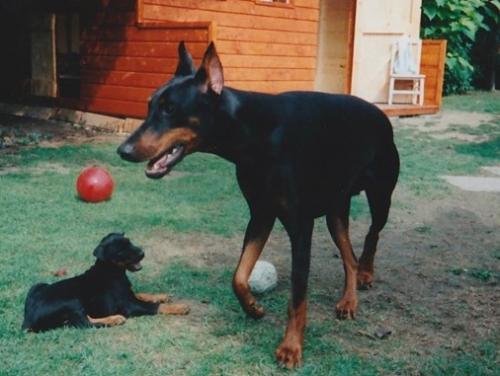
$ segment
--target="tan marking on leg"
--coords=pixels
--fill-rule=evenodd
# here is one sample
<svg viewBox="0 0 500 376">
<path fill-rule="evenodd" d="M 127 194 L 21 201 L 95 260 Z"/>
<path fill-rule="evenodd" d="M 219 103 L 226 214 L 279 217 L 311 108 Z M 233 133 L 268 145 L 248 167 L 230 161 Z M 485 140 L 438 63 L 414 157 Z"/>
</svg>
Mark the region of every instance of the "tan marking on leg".
<svg viewBox="0 0 500 376">
<path fill-rule="evenodd" d="M 166 294 L 156 294 L 140 293 L 136 293 L 135 296 L 138 299 L 144 302 L 155 303 L 165 303 L 171 300 L 169 296 Z"/>
<path fill-rule="evenodd" d="M 233 277 L 233 289 L 243 308 L 247 314 L 254 318 L 259 318 L 265 315 L 264 309 L 258 304 L 256 299 L 251 292 L 248 282 L 251 273 L 255 265 L 261 254 L 268 237 L 268 234 L 265 238 L 257 239 L 247 242 L 242 253 L 236 270 Z"/>
<path fill-rule="evenodd" d="M 162 304 L 164 303 L 160 304 L 158 308 L 158 314 L 175 315 L 185 315 L 189 313 L 190 311 L 190 307 L 186 304 Z"/>
<path fill-rule="evenodd" d="M 120 315 L 113 315 L 109 316 L 100 318 L 93 318 L 89 316 L 87 316 L 87 317 L 91 324 L 100 324 L 108 326 L 115 326 L 124 324 L 126 322 L 126 318 L 124 316 Z"/>
<path fill-rule="evenodd" d="M 334 240 L 341 253 L 345 275 L 344 290 L 343 296 L 336 305 L 336 309 L 337 317 L 341 319 L 353 319 L 357 310 L 358 301 L 357 296 L 357 281 L 358 263 L 353 251 L 348 231 L 348 217 L 341 218 L 334 216 L 329 221 L 328 225 L 334 235 Z"/>
</svg>

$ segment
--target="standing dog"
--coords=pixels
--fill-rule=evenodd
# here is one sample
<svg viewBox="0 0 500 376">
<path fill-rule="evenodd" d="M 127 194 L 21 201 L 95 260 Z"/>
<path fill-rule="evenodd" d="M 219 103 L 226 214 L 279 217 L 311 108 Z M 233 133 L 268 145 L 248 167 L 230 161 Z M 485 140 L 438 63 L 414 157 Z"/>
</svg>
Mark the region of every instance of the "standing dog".
<svg viewBox="0 0 500 376">
<path fill-rule="evenodd" d="M 164 314 L 185 314 L 189 312 L 188 306 L 184 304 L 164 304 L 168 299 L 167 295 L 134 294 L 129 280 L 126 275 L 127 270 L 134 272 L 141 269 L 140 261 L 145 257 L 142 249 L 133 245 L 123 234 L 113 233 L 104 237 L 94 252 L 97 261 L 91 268 L 81 275 L 54 283 L 50 285 L 43 283 L 34 285 L 28 293 L 25 304 L 25 315 L 22 328 L 29 331 L 38 332 L 65 326 L 81 327 L 104 326 L 111 326 L 123 324 L 128 317 L 147 315 Z"/>
<path fill-rule="evenodd" d="M 354 318 L 358 303 L 356 287 L 371 286 L 373 279 L 373 265 L 379 234 L 387 221 L 392 195 L 399 173 L 399 159 L 390 122 L 383 112 L 373 105 L 357 97 L 310 92 L 290 92 L 274 95 L 242 91 L 224 87 L 223 69 L 214 45 L 210 44 L 197 71 L 191 57 L 182 42 L 179 46 L 179 63 L 173 78 L 155 92 L 149 100 L 149 112 L 143 124 L 117 149 L 123 159 L 134 162 L 148 161 L 145 174 L 151 178 L 161 178 L 187 155 L 196 151 L 213 153 L 234 163 L 239 186 L 248 204 L 251 216 L 246 232 L 241 257 L 233 277 L 233 289 L 245 312 L 253 318 L 262 318 L 264 311 L 249 290 L 248 278 L 268 238 L 276 218 L 281 221 L 291 240 L 292 264 L 292 290 L 288 310 L 288 323 L 284 337 L 276 352 L 278 363 L 290 368 L 301 364 L 304 330 L 306 323 L 306 293 L 310 262 L 311 237 L 315 217 L 326 216 L 328 228 L 342 256 L 345 274 L 344 294 L 335 307 L 339 318 Z M 362 255 L 358 261 L 353 251 L 348 231 L 350 198 L 362 190 L 366 192 L 373 221 L 366 238 Z"/>
</svg>

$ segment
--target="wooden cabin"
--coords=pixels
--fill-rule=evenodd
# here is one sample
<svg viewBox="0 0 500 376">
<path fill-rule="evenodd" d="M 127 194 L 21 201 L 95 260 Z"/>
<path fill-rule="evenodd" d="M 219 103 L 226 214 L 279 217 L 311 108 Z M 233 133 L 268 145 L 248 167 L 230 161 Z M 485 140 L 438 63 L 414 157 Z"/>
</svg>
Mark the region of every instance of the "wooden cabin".
<svg viewBox="0 0 500 376">
<path fill-rule="evenodd" d="M 140 118 L 146 115 L 146 100 L 156 88 L 171 77 L 176 67 L 178 42 L 184 40 L 196 61 L 200 60 L 208 43 L 214 40 L 224 67 L 226 85 L 240 89 L 273 93 L 291 90 L 315 90 L 356 95 L 378 104 L 390 115 L 411 115 L 436 112 L 440 109 L 444 63 L 445 41 L 424 41 L 420 71 L 426 75 L 426 93 L 424 106 L 399 104 L 387 106 L 389 65 L 392 43 L 405 34 L 418 39 L 422 0 L 98 0 L 97 5 L 65 9 L 48 7 L 31 17 L 31 65 L 30 90 L 32 95 L 57 97 L 60 105 L 98 113 Z"/>
</svg>

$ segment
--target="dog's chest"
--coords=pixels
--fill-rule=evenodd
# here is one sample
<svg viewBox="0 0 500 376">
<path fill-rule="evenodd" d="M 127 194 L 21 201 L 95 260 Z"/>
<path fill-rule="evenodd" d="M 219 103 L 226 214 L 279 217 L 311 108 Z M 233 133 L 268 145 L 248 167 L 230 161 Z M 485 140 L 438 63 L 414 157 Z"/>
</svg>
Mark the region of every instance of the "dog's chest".
<svg viewBox="0 0 500 376">
<path fill-rule="evenodd" d="M 87 309 L 89 315 L 95 315 L 95 317 L 100 317 L 123 313 L 132 293 L 128 280 L 119 279 L 117 280 L 102 281 L 102 284 L 98 287 L 96 287 L 94 292 L 91 292 L 86 309 Z"/>
</svg>

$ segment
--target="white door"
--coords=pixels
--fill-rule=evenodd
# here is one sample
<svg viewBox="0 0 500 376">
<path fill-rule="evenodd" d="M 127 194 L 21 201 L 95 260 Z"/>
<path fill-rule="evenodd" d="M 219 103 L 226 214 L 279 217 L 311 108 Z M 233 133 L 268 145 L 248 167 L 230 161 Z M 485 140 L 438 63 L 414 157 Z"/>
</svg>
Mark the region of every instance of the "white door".
<svg viewBox="0 0 500 376">
<path fill-rule="evenodd" d="M 404 35 L 408 35 L 412 38 L 419 38 L 421 8 L 421 0 L 357 0 L 353 58 L 353 67 L 351 87 L 351 93 L 372 102 L 387 103 L 391 47 L 394 42 Z"/>
</svg>

